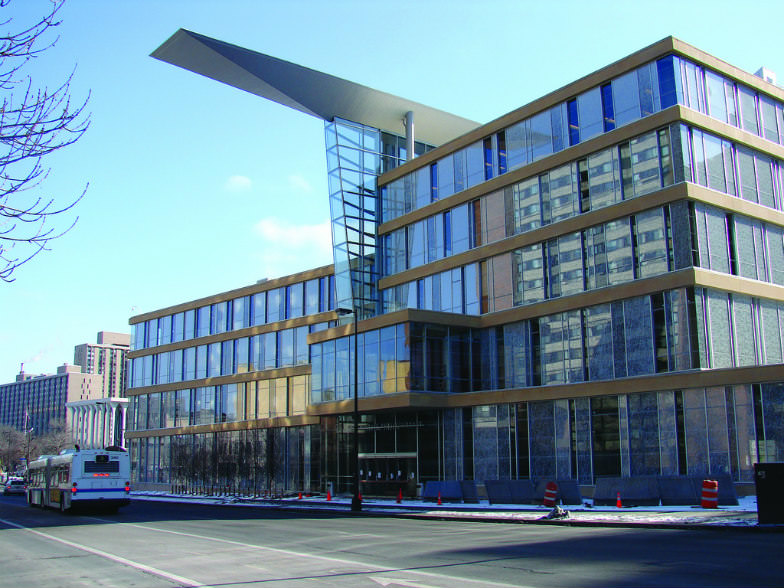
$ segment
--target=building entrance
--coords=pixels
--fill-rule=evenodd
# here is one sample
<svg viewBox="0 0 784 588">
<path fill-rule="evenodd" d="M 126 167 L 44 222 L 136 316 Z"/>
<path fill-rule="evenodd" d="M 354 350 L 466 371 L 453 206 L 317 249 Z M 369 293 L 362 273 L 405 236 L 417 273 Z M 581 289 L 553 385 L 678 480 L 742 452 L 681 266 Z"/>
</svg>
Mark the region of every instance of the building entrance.
<svg viewBox="0 0 784 588">
<path fill-rule="evenodd" d="M 404 453 L 363 453 L 359 454 L 360 480 L 360 486 L 363 495 L 372 496 L 397 496 L 401 491 L 404 496 L 415 496 L 417 483 L 417 456 L 415 452 L 408 452 Z"/>
</svg>

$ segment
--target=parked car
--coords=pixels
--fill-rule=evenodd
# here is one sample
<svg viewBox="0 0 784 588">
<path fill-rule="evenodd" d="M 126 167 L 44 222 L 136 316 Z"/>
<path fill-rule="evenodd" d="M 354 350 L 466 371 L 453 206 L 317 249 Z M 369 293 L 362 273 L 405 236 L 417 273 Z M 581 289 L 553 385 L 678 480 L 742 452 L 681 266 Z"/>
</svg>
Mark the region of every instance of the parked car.
<svg viewBox="0 0 784 588">
<path fill-rule="evenodd" d="M 12 480 L 8 480 L 3 486 L 3 493 L 7 495 L 16 494 L 26 494 L 26 483 L 24 480 L 16 479 Z"/>
</svg>

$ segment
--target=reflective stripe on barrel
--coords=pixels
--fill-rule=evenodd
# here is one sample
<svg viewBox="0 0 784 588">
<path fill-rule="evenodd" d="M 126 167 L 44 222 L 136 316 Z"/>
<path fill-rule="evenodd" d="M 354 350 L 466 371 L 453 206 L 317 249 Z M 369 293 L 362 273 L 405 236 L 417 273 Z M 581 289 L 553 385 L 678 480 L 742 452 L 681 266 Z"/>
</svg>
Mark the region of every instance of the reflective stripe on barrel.
<svg viewBox="0 0 784 588">
<path fill-rule="evenodd" d="M 714 480 L 704 480 L 702 487 L 701 508 L 717 508 L 718 504 L 718 482 Z"/>
<path fill-rule="evenodd" d="M 558 487 L 555 482 L 549 481 L 546 486 L 543 502 L 543 505 L 549 507 L 554 507 L 556 503 L 556 498 Z"/>
</svg>

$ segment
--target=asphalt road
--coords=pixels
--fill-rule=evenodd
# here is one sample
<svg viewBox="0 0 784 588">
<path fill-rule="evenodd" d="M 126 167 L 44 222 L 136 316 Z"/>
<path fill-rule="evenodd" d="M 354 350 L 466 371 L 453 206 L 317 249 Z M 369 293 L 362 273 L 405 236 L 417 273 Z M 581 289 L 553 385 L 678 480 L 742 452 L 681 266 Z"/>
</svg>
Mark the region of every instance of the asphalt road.
<svg viewBox="0 0 784 588">
<path fill-rule="evenodd" d="M 428 520 L 329 513 L 301 513 L 241 507 L 225 507 L 136 501 L 115 515 L 95 513 L 68 515 L 27 507 L 23 497 L 0 496 L 0 587 L 138 586 L 143 587 L 201 586 L 219 587 L 274 586 L 455 588 L 487 586 L 586 587 L 639 586 L 781 586 L 784 582 L 781 560 L 784 550 L 782 533 L 753 533 L 729 529 L 722 531 L 553 527 L 536 525 Z"/>
</svg>

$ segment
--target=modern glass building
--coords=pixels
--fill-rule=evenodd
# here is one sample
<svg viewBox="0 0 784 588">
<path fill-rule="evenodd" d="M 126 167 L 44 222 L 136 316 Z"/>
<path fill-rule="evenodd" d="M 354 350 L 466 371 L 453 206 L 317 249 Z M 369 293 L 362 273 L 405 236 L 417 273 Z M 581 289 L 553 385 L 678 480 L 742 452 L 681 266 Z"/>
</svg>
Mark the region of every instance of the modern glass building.
<svg viewBox="0 0 784 588">
<path fill-rule="evenodd" d="M 567 479 L 589 488 L 601 477 L 728 476 L 739 486 L 752 481 L 754 462 L 784 460 L 784 160 L 784 90 L 669 37 L 483 126 L 475 123 L 289 63 L 181 30 L 152 55 L 325 120 L 335 264 L 133 317 L 130 442 L 136 487 L 228 487 L 254 492 L 352 490 L 352 401 L 360 399 L 359 459 L 365 495 L 402 487 L 411 492 L 429 480 Z"/>
</svg>

